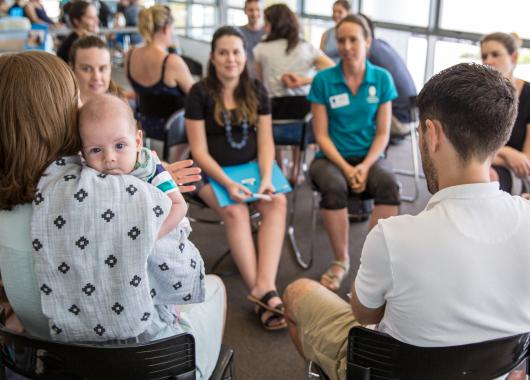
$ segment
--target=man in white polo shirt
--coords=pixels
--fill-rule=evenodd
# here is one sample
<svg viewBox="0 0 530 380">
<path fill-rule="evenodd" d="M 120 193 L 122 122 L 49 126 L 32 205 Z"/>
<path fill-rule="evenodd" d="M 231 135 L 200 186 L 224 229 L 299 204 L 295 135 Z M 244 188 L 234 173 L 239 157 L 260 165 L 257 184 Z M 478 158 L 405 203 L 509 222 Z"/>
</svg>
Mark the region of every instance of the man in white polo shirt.
<svg viewBox="0 0 530 380">
<path fill-rule="evenodd" d="M 514 87 L 495 70 L 485 66 L 473 64 L 459 64 L 437 74 L 425 85 L 418 97 L 420 118 L 419 137 L 421 155 L 429 191 L 434 194 L 423 211 L 416 216 L 404 215 L 381 220 L 368 236 L 362 251 L 361 264 L 352 289 L 351 305 L 312 280 L 300 279 L 289 285 L 284 296 L 290 332 L 296 346 L 303 356 L 318 363 L 331 379 L 345 379 L 347 335 L 350 328 L 357 324 L 378 324 L 377 328 L 401 341 L 420 346 L 445 346 L 472 343 L 530 331 L 530 202 L 501 191 L 497 182 L 489 182 L 489 170 L 493 154 L 505 144 L 511 132 L 517 109 L 517 99 Z"/>
</svg>

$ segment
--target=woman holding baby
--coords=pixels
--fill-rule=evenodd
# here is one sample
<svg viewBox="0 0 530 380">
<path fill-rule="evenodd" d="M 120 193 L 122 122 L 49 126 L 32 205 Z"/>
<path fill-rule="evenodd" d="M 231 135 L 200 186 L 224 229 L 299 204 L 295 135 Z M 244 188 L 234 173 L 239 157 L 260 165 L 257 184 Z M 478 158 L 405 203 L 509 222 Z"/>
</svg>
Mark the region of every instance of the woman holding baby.
<svg viewBox="0 0 530 380">
<path fill-rule="evenodd" d="M 174 266 L 191 264 L 176 262 L 158 263 L 161 253 L 174 245 L 165 237 L 157 240 L 161 222 L 142 222 L 148 217 L 153 220 L 170 210 L 171 200 L 152 186 L 130 175 L 109 175 L 80 165 L 78 156 L 81 146 L 77 129 L 79 90 L 75 77 L 64 62 L 50 54 L 36 51 L 0 56 L 0 123 L 2 127 L 0 173 L 0 267 L 5 290 L 12 306 L 28 334 L 41 338 L 62 341 L 89 341 L 108 342 L 124 339 L 144 342 L 187 332 L 194 334 L 197 350 L 197 378 L 208 378 L 215 367 L 222 337 L 226 299 L 224 287 L 219 278 L 203 275 L 199 252 L 191 260 L 193 276 L 181 278 L 172 285 L 158 280 L 153 271 L 172 271 Z M 195 179 L 196 172 L 178 163 L 169 169 L 181 184 Z M 123 274 L 121 265 L 132 260 L 138 271 L 124 281 L 105 281 Z M 129 299 L 119 300 L 111 299 L 114 294 L 132 294 L 140 300 L 150 300 L 139 306 L 133 302 L 127 309 Z M 113 245 L 116 240 L 133 247 L 126 259 L 122 260 L 128 253 L 104 249 Z M 75 286 L 68 291 L 49 282 L 45 278 L 55 282 L 68 278 Z M 164 286 L 190 290 L 177 301 Z M 119 217 L 128 213 L 125 201 L 140 215 L 135 219 Z M 96 257 L 94 269 L 84 265 L 88 252 Z M 89 321 L 99 319 L 98 324 L 78 327 L 79 321 Z M 70 245 L 63 235 L 65 231 L 75 232 Z M 186 304 L 194 301 L 200 302 L 191 306 L 173 308 L 173 304 Z M 112 187 L 123 190 L 117 192 L 104 191 Z M 42 257 L 47 257 L 51 264 L 42 263 Z M 55 256 L 54 243 L 60 248 Z M 50 103 L 42 107 L 42 99 Z M 87 209 L 84 204 L 95 205 Z M 60 257 L 62 262 L 53 262 Z"/>
</svg>

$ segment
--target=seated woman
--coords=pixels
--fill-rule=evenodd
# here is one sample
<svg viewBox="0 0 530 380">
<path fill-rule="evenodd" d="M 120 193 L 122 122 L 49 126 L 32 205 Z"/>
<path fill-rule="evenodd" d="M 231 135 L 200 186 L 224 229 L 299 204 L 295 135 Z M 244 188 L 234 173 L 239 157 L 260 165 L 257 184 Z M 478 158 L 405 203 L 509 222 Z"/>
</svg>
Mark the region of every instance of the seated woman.
<svg viewBox="0 0 530 380">
<path fill-rule="evenodd" d="M 207 179 L 199 186 L 198 196 L 220 215 L 224 222 L 229 246 L 244 281 L 250 292 L 249 299 L 259 305 L 256 310 L 264 327 L 269 330 L 285 328 L 286 323 L 283 317 L 283 306 L 276 290 L 276 276 L 285 232 L 286 200 L 285 195 L 273 195 L 270 201 L 260 200 L 253 203 L 261 214 L 262 220 L 257 236 L 258 260 L 252 236 L 248 206 L 244 201 L 252 195 L 246 187 L 230 179 L 223 170 L 222 166 L 236 165 L 258 160 L 262 180 L 258 193 L 273 194 L 275 190 L 272 184 L 272 168 L 274 157 L 274 145 L 272 137 L 270 109 L 267 93 L 261 83 L 250 79 L 246 65 L 244 38 L 237 28 L 225 26 L 218 29 L 213 36 L 207 77 L 192 87 L 186 102 L 186 129 L 193 158 L 208 176 L 214 179 L 224 187 L 235 204 L 221 208 Z"/>
<path fill-rule="evenodd" d="M 335 24 L 334 26 L 324 32 L 321 38 L 320 49 L 327 55 L 335 62 L 338 62 L 340 58 L 337 46 L 336 36 L 336 24 L 345 17 L 351 13 L 351 3 L 347 0 L 337 0 L 333 3 L 332 14 L 332 19 Z"/>
<path fill-rule="evenodd" d="M 126 100 L 126 95 L 123 89 L 111 80 L 111 74 L 112 67 L 111 60 L 110 51 L 106 43 L 97 36 L 90 35 L 82 37 L 75 41 L 70 50 L 70 65 L 77 79 L 79 85 L 81 102 L 84 104 L 93 96 L 108 93 L 115 95 Z"/>
<path fill-rule="evenodd" d="M 54 21 L 49 17 L 42 3 L 38 0 L 29 0 L 24 7 L 24 15 L 29 18 L 32 24 L 40 24 L 47 25 L 53 28 L 57 28 L 62 26 L 61 24 Z"/>
<path fill-rule="evenodd" d="M 499 70 L 507 78 L 511 81 L 516 89 L 519 99 L 519 105 L 517 117 L 510 137 L 505 146 L 498 151 L 493 161 L 491 176 L 493 180 L 499 181 L 501 189 L 516 195 L 520 195 L 522 191 L 529 192 L 530 176 L 530 83 L 515 77 L 514 73 L 518 57 L 518 42 L 514 36 L 506 33 L 497 32 L 487 35 L 481 39 L 480 45 L 482 58 L 482 62 Z"/>
<path fill-rule="evenodd" d="M 391 77 L 387 71 L 371 64 L 365 57 L 370 45 L 371 39 L 369 30 L 364 19 L 354 15 L 349 15 L 338 23 L 336 31 L 338 48 L 342 60 L 335 67 L 321 71 L 314 79 L 308 99 L 312 102 L 313 126 L 316 140 L 321 149 L 310 168 L 310 176 L 322 195 L 321 212 L 324 224 L 330 239 L 335 258 L 327 272 L 322 275 L 320 283 L 332 290 L 337 290 L 349 268 L 348 238 L 349 228 L 347 209 L 348 196 L 353 192 L 374 198 L 375 205 L 369 225 L 370 230 L 380 218 L 397 215 L 400 202 L 399 185 L 383 155 L 388 142 L 391 116 L 391 101 L 398 96 Z"/>
<path fill-rule="evenodd" d="M 307 95 L 309 91 L 309 86 L 315 73 L 315 68 L 319 70 L 334 65 L 333 61 L 319 50 L 314 48 L 311 43 L 300 39 L 300 29 L 297 17 L 286 4 L 275 4 L 266 8 L 264 12 L 266 37 L 262 42 L 258 43 L 253 50 L 257 76 L 265 85 L 270 97 Z"/>
<path fill-rule="evenodd" d="M 73 43 L 80 37 L 90 34 L 96 34 L 99 30 L 99 20 L 97 11 L 94 5 L 83 0 L 80 0 L 73 3 L 69 9 L 68 16 L 73 29 L 72 33 L 66 37 L 57 50 L 57 56 L 58 56 L 68 63 L 70 55 L 70 50 Z"/>
<path fill-rule="evenodd" d="M 0 140 L 0 150 L 5 153 L 0 165 L 0 266 L 5 289 L 12 306 L 28 333 L 39 338 L 66 341 L 113 341 L 117 339 L 135 339 L 141 343 L 185 332 L 193 334 L 197 348 L 197 371 L 201 379 L 208 379 L 213 370 L 219 353 L 224 324 L 225 296 L 224 286 L 217 277 L 203 276 L 188 261 L 178 264 L 192 269 L 179 271 L 181 281 L 169 290 L 153 275 L 157 270 L 174 274 L 178 259 L 165 267 L 154 265 L 162 252 L 172 246 L 171 257 L 175 257 L 174 246 L 162 238 L 153 247 L 146 243 L 157 237 L 157 227 L 151 221 L 168 208 L 168 197 L 132 175 L 106 175 L 78 164 L 80 144 L 77 126 L 79 88 L 71 71 L 61 60 L 51 54 L 36 52 L 0 56 L 0 92 L 6 96 L 1 99 L 19 99 L 19 102 L 0 102 L 0 120 L 6 138 Z M 42 281 L 44 275 L 50 275 L 50 281 L 62 281 L 68 272 L 70 281 L 89 276 L 90 282 L 76 291 L 63 289 Z M 61 245 L 61 250 L 49 249 L 54 244 L 63 244 L 59 236 L 72 229 L 82 229 L 83 236 L 73 244 Z M 174 309 L 165 307 L 168 303 L 184 303 L 204 297 L 204 302 L 185 307 L 177 318 L 171 316 Z M 115 282 L 111 279 L 130 265 L 140 269 L 134 274 Z M 101 191 L 117 184 L 120 189 L 124 182 L 130 183 L 124 200 L 122 191 Z M 130 249 L 104 249 L 116 241 L 126 242 Z M 175 302 L 174 291 L 192 287 L 191 292 Z M 94 212 L 76 212 L 68 207 L 73 204 L 80 209 L 92 203 Z M 133 290 L 134 297 L 120 299 L 114 303 L 113 297 Z M 126 216 L 133 207 L 142 216 L 135 219 Z M 99 322 L 73 328 L 78 322 L 94 320 Z M 153 209 L 147 205 L 155 199 L 160 207 Z M 79 252 L 92 254 L 79 261 Z M 19 78 L 15 87 L 11 80 L 16 74 Z M 179 170 L 175 177 L 187 176 L 185 172 Z M 90 262 L 88 268 L 96 268 L 95 272 L 87 271 L 85 264 Z M 54 263 L 59 257 L 65 260 L 62 264 Z M 42 99 L 47 99 L 47 107 L 42 107 Z M 106 223 L 115 223 L 112 228 L 105 228 Z M 103 308 L 110 300 L 113 308 Z M 138 306 L 137 299 L 148 300 Z M 186 179 L 176 179 L 180 183 L 187 183 Z M 139 228 L 131 228 L 125 220 Z M 63 302 L 75 298 L 75 303 Z M 92 227 L 83 229 L 83 223 Z M 42 262 L 44 256 L 50 262 Z"/>
<path fill-rule="evenodd" d="M 182 59 L 177 54 L 168 54 L 168 48 L 172 43 L 173 19 L 169 8 L 161 5 L 155 5 L 147 9 L 143 9 L 140 13 L 139 22 L 139 30 L 146 43 L 143 47 L 131 49 L 126 56 L 126 71 L 129 80 L 138 97 L 138 108 L 137 117 L 147 137 L 163 141 L 165 134 L 164 127 L 167 120 L 174 112 L 184 107 L 185 97 L 192 85 L 193 81 L 190 71 Z"/>
</svg>

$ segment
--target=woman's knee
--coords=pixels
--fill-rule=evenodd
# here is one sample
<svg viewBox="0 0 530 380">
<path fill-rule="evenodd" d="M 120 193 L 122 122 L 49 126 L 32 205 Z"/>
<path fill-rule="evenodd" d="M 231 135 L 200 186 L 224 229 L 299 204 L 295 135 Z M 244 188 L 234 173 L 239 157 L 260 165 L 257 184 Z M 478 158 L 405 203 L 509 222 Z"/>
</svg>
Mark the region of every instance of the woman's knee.
<svg viewBox="0 0 530 380">
<path fill-rule="evenodd" d="M 248 220 L 249 216 L 248 206 L 245 204 L 234 204 L 221 208 L 220 213 L 223 220 L 228 221 L 243 221 Z"/>
</svg>

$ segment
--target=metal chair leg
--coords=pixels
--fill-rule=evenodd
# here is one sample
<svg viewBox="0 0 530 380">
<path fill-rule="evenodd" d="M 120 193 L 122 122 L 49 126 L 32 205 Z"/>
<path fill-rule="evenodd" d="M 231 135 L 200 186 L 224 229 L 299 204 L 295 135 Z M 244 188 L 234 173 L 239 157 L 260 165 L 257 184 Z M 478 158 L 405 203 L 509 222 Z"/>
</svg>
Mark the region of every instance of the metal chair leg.
<svg viewBox="0 0 530 380">
<path fill-rule="evenodd" d="M 219 266 L 221 265 L 223 261 L 229 257 L 231 253 L 230 249 L 227 249 L 214 263 L 212 266 L 211 271 L 212 273 L 217 275 L 220 277 L 228 277 L 237 274 L 237 272 L 235 271 L 218 271 Z"/>
<path fill-rule="evenodd" d="M 297 189 L 294 189 L 292 196 L 292 200 L 289 208 L 288 213 L 287 234 L 288 240 L 291 250 L 298 265 L 304 269 L 308 269 L 312 266 L 313 262 L 313 258 L 312 251 L 307 259 L 304 258 L 299 247 L 295 236 L 294 217 L 296 207 L 297 195 Z"/>
<path fill-rule="evenodd" d="M 414 190 L 413 195 L 404 195 L 400 198 L 404 201 L 409 202 L 413 202 L 417 200 L 419 196 L 419 184 L 420 178 L 425 178 L 420 172 L 418 155 L 418 151 L 417 138 L 415 128 L 410 128 L 411 147 L 413 170 L 394 169 L 394 173 L 396 174 L 405 176 L 414 177 Z"/>
</svg>

